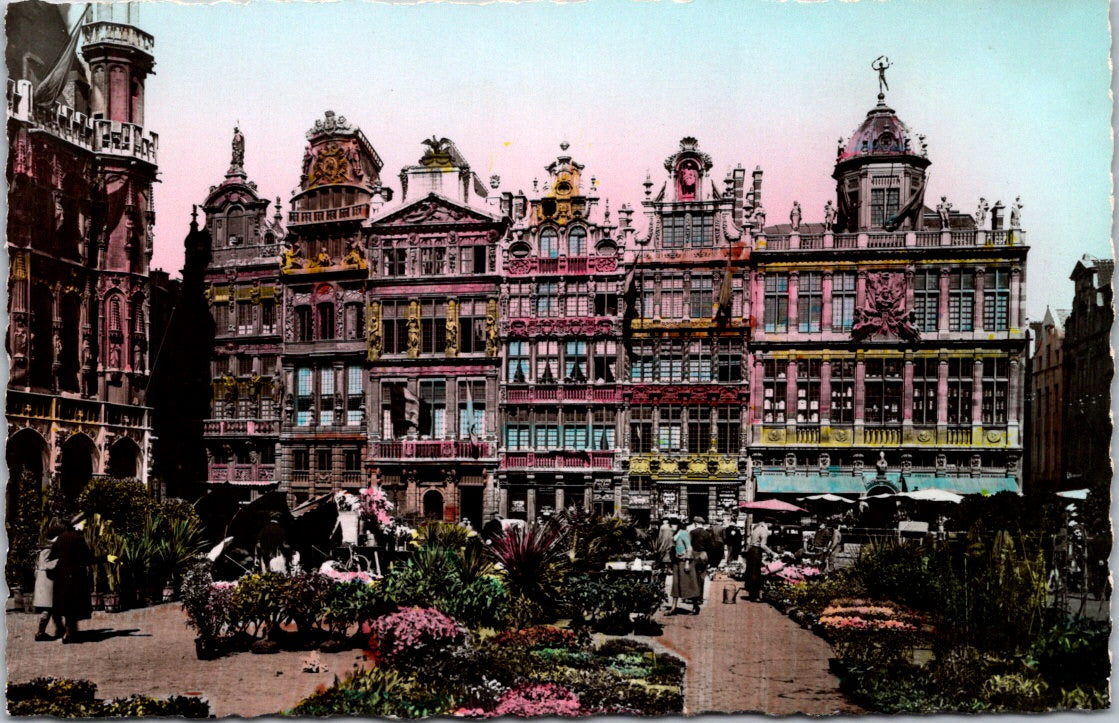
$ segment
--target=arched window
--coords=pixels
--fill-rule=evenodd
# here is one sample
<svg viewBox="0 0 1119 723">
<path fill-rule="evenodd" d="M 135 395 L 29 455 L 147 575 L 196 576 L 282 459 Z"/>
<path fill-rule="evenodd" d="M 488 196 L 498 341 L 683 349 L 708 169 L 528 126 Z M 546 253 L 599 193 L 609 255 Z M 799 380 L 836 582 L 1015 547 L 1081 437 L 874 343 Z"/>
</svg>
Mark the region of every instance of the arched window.
<svg viewBox="0 0 1119 723">
<path fill-rule="evenodd" d="M 364 308 L 362 304 L 354 303 L 346 304 L 345 315 L 345 339 L 361 339 L 364 335 Z"/>
<path fill-rule="evenodd" d="M 119 296 L 115 295 L 109 299 L 108 320 L 109 331 L 118 333 L 122 331 L 121 313 L 121 305 Z"/>
<path fill-rule="evenodd" d="M 335 311 L 333 303 L 320 303 L 318 306 L 319 338 L 327 340 L 335 338 Z"/>
<path fill-rule="evenodd" d="M 247 243 L 248 229 L 248 218 L 243 208 L 236 205 L 230 207 L 227 213 L 227 222 L 226 227 L 227 238 L 229 245 L 241 245 Z"/>
<path fill-rule="evenodd" d="M 137 296 L 132 300 L 131 311 L 132 333 L 135 335 L 142 335 L 145 330 L 145 321 L 143 305 L 143 297 Z"/>
<path fill-rule="evenodd" d="M 587 234 L 585 228 L 581 226 L 575 226 L 568 231 L 568 256 L 585 256 L 587 252 Z"/>
<path fill-rule="evenodd" d="M 540 257 L 547 258 L 556 258 L 558 255 L 558 236 L 554 229 L 548 228 L 541 231 L 539 239 L 540 253 Z"/>
</svg>

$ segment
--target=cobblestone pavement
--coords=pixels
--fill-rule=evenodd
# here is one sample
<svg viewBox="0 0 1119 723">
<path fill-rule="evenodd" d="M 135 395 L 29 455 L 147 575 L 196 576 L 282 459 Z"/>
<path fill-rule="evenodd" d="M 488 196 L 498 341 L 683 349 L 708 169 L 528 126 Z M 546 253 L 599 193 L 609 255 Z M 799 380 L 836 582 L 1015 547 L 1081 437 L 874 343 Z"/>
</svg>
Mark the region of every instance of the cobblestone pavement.
<svg viewBox="0 0 1119 723">
<path fill-rule="evenodd" d="M 726 586 L 738 587 L 734 581 L 717 579 L 707 583 L 706 601 L 698 615 L 657 616 L 664 627 L 664 636 L 654 639 L 687 661 L 685 711 L 688 716 L 709 713 L 763 713 L 773 715 L 803 714 L 807 715 L 858 714 L 863 710 L 848 701 L 838 688 L 838 681 L 828 670 L 828 660 L 833 654 L 830 645 L 765 603 L 750 602 L 741 594 L 736 604 L 723 604 L 723 591 Z"/>
<path fill-rule="evenodd" d="M 203 695 L 210 701 L 211 713 L 219 717 L 235 715 L 246 717 L 270 715 L 292 707 L 319 686 L 332 684 L 335 674 L 342 676 L 364 659 L 359 650 L 336 653 L 281 652 L 273 655 L 256 655 L 244 652 L 209 661 L 196 660 L 193 631 L 185 625 L 185 616 L 179 604 L 164 604 L 115 614 L 97 612 L 81 626 L 87 641 L 77 645 L 63 645 L 60 641 L 34 642 L 38 615 L 9 612 L 5 617 L 7 630 L 6 661 L 9 681 L 24 682 L 42 676 L 88 679 L 98 684 L 98 696 L 106 699 L 140 693 L 161 697 L 172 695 Z M 328 669 L 318 673 L 302 673 L 303 661 L 314 654 Z"/>
</svg>

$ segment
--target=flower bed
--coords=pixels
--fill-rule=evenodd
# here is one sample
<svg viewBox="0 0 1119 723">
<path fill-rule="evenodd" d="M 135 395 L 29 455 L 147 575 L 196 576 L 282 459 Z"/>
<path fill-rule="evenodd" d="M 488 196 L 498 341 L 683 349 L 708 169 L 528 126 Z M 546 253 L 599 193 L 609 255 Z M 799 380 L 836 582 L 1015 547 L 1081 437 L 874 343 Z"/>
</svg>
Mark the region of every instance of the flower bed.
<svg viewBox="0 0 1119 723">
<path fill-rule="evenodd" d="M 8 683 L 6 692 L 9 716 L 25 716 L 71 718 L 91 718 L 96 717 L 113 718 L 158 717 L 208 718 L 210 714 L 208 701 L 195 697 L 172 696 L 166 699 L 135 695 L 105 701 L 96 697 L 97 685 L 89 681 L 49 678 L 39 678 L 26 683 Z"/>
</svg>

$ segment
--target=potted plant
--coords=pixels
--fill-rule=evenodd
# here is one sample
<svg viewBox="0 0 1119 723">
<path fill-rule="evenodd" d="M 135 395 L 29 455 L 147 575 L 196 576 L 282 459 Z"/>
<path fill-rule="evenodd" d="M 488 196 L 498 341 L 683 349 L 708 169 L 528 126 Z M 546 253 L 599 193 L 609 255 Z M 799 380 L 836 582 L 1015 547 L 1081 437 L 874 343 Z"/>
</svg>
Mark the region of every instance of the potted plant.
<svg viewBox="0 0 1119 723">
<path fill-rule="evenodd" d="M 184 577 L 181 590 L 183 608 L 187 616 L 187 625 L 195 629 L 197 636 L 195 640 L 196 655 L 199 660 L 214 659 L 224 654 L 224 647 L 221 643 L 221 635 L 226 626 L 229 616 L 233 593 L 233 586 L 229 583 L 215 583 L 212 579 L 209 560 L 195 565 Z"/>
</svg>

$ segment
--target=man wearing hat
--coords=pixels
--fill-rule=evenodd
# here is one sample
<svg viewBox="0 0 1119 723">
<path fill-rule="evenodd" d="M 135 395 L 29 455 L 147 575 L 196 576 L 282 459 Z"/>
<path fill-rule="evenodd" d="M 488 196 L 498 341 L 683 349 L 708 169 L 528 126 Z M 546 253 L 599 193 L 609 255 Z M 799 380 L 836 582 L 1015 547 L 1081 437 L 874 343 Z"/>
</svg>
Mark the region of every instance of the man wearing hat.
<svg viewBox="0 0 1119 723">
<path fill-rule="evenodd" d="M 769 518 L 765 517 L 753 525 L 747 539 L 748 546 L 745 553 L 746 569 L 745 587 L 752 601 L 760 601 L 762 578 L 762 556 L 763 552 L 774 554 L 768 546 L 768 540 L 770 533 Z"/>
<path fill-rule="evenodd" d="M 706 573 L 709 567 L 709 553 L 712 545 L 711 532 L 706 526 L 706 520 L 700 516 L 693 517 L 693 522 L 689 529 L 692 544 L 695 570 L 700 590 L 700 594 L 697 600 L 697 604 L 701 604 L 704 599 Z"/>
</svg>

